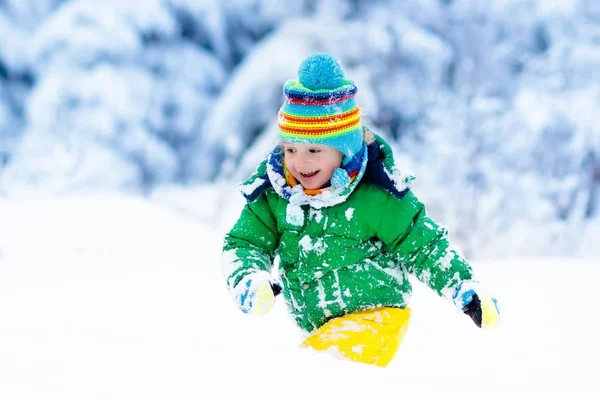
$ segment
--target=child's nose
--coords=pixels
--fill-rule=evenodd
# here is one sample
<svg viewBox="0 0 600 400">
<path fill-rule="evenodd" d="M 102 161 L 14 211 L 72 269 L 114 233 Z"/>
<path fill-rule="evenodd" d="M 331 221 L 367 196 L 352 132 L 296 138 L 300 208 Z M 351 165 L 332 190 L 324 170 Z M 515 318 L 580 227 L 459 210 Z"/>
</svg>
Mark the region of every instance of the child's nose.
<svg viewBox="0 0 600 400">
<path fill-rule="evenodd" d="M 303 168 L 306 168 L 311 166 L 312 164 L 311 160 L 307 157 L 302 155 L 298 161 L 298 165 Z"/>
</svg>

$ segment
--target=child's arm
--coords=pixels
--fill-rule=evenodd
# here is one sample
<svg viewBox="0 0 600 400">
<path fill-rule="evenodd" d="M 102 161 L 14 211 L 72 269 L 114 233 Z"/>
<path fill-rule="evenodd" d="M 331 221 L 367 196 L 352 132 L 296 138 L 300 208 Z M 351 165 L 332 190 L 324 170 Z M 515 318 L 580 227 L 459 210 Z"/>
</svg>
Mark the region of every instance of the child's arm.
<svg viewBox="0 0 600 400">
<path fill-rule="evenodd" d="M 264 194 L 255 200 L 246 204 L 237 222 L 225 237 L 224 241 L 222 263 L 222 270 L 229 290 L 243 312 L 257 314 L 265 314 L 274 303 L 274 297 L 281 289 L 272 278 L 271 273 L 274 252 L 278 246 L 279 238 L 276 227 L 276 221 L 272 213 L 265 195 Z"/>
<path fill-rule="evenodd" d="M 425 207 L 410 190 L 402 199 L 390 196 L 383 210 L 379 234 L 380 239 L 399 255 L 402 264 L 407 270 L 440 295 L 450 300 L 460 309 L 472 318 L 478 326 L 491 327 L 498 322 L 497 304 L 493 298 L 479 294 L 479 284 L 474 280 L 472 268 L 458 250 L 453 247 L 449 239 L 448 231 L 426 215 Z"/>
</svg>

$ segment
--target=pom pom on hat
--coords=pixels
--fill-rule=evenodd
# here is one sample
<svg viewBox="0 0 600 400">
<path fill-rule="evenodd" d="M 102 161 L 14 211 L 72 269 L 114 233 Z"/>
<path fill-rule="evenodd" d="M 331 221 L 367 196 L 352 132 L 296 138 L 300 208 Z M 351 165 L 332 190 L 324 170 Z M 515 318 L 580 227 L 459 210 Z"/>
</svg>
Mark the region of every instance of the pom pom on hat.
<svg viewBox="0 0 600 400">
<path fill-rule="evenodd" d="M 344 165 L 361 152 L 363 145 L 363 136 L 359 110 L 355 101 L 355 96 L 357 89 L 353 82 L 345 77 L 342 67 L 338 61 L 330 55 L 325 53 L 315 53 L 303 60 L 298 71 L 298 80 L 288 80 L 284 87 L 284 102 L 279 112 L 279 139 L 286 142 L 309 144 L 328 145 L 340 151 L 344 156 Z"/>
<path fill-rule="evenodd" d="M 301 64 L 298 71 L 299 82 L 305 87 L 311 90 L 330 89 L 334 89 L 345 84 L 344 72 L 338 61 L 328 54 L 324 53 L 316 53 L 306 58 Z"/>
</svg>

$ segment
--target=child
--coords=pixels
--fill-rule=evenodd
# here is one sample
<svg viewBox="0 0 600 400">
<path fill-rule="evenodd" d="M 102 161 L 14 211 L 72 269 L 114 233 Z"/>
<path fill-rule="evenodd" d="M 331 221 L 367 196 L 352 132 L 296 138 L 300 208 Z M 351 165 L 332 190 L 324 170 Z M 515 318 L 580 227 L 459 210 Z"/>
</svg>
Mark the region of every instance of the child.
<svg viewBox="0 0 600 400">
<path fill-rule="evenodd" d="M 499 322 L 499 312 L 495 300 L 482 292 L 468 263 L 450 244 L 447 232 L 426 215 L 425 208 L 409 189 L 412 177 L 402 178 L 394 162 L 391 149 L 383 140 L 362 126 L 359 111 L 354 98 L 357 89 L 353 82 L 346 79 L 339 63 L 328 54 L 318 53 L 305 58 L 298 71 L 299 79 L 286 82 L 284 89 L 285 101 L 279 113 L 279 144 L 258 167 L 254 175 L 241 186 L 247 202 L 237 222 L 225 238 L 223 252 L 223 272 L 230 292 L 243 312 L 262 316 L 272 307 L 276 296 L 282 291 L 288 308 L 300 328 L 311 334 L 302 346 L 331 351 L 346 359 L 384 366 L 391 361 L 403 336 L 410 314 L 408 307 L 412 289 L 408 277 L 409 272 L 471 317 L 478 327 L 491 328 Z M 282 285 L 273 279 L 271 272 L 275 255 L 279 256 L 279 269 Z"/>
</svg>

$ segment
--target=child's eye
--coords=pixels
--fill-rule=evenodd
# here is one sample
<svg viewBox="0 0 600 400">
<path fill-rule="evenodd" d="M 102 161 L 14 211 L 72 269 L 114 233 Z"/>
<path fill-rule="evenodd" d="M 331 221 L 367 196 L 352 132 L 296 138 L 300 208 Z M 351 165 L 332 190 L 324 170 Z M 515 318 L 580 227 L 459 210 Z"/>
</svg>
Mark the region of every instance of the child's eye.
<svg viewBox="0 0 600 400">
<path fill-rule="evenodd" d="M 295 152 L 295 149 L 290 148 L 286 148 L 288 149 L 285 149 L 285 152 L 289 154 L 291 154 Z"/>
<path fill-rule="evenodd" d="M 309 152 L 312 153 L 318 153 L 322 150 L 318 149 L 310 149 Z"/>
</svg>

